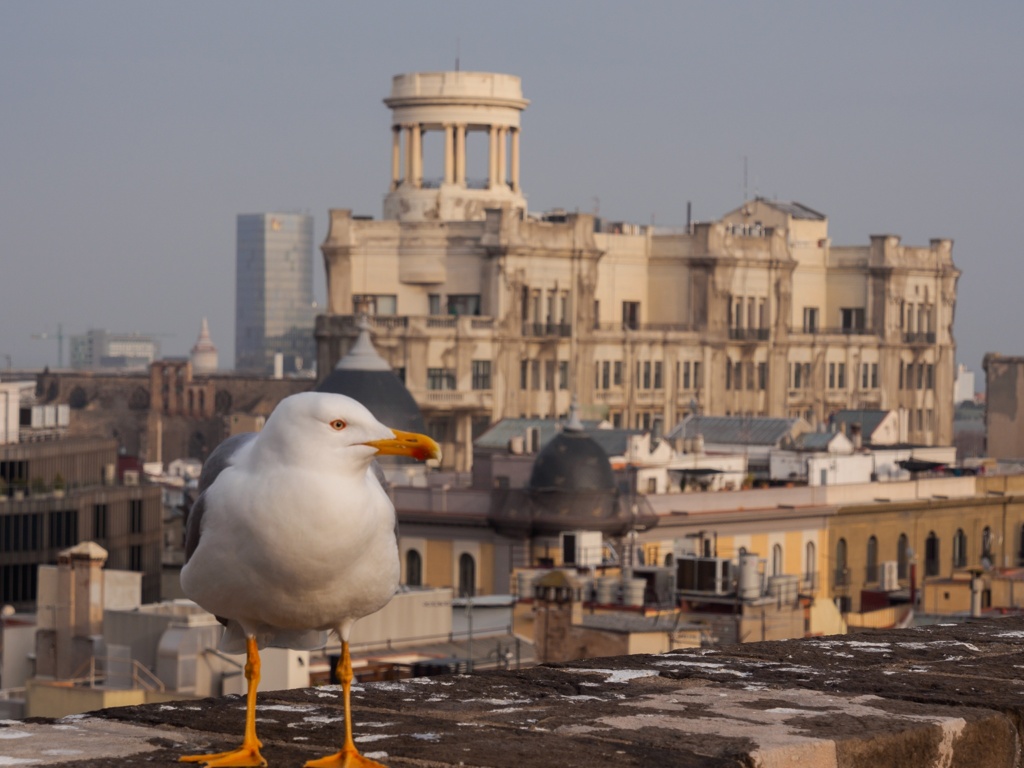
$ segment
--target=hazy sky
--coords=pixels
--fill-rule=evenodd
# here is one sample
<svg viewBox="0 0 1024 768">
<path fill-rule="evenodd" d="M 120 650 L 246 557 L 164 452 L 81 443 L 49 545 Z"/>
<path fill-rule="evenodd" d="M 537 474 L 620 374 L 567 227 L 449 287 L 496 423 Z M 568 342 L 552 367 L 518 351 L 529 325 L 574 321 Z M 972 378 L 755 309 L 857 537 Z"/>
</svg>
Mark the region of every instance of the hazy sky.
<svg viewBox="0 0 1024 768">
<path fill-rule="evenodd" d="M 0 3 L 0 370 L 57 363 L 57 343 L 30 338 L 61 326 L 66 336 L 92 328 L 160 334 L 164 355 L 186 355 L 206 315 L 224 368 L 233 364 L 235 218 L 237 213 L 279 210 L 310 212 L 321 243 L 330 207 L 379 216 L 390 177 L 390 112 L 382 103 L 395 73 L 454 69 L 457 52 L 463 69 L 519 74 L 530 105 L 523 116 L 522 181 L 531 212 L 558 207 L 643 223 L 683 225 L 689 200 L 696 219 L 714 219 L 742 203 L 747 158 L 747 193 L 798 201 L 828 215 L 834 245 L 866 245 L 871 234 L 898 233 L 905 243 L 923 245 L 932 237 L 951 237 L 961 276 L 955 328 L 959 359 L 978 371 L 985 351 L 1024 355 L 1024 43 L 1023 3 L 599 2 L 185 2 L 9 2 Z M 316 251 L 316 296 L 325 299 L 322 259 Z"/>
</svg>

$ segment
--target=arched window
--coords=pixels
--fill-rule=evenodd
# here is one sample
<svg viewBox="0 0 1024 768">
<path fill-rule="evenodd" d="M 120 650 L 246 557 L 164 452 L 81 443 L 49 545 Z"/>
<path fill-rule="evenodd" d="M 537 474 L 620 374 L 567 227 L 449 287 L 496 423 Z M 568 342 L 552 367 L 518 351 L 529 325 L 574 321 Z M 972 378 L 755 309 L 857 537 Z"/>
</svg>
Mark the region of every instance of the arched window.
<svg viewBox="0 0 1024 768">
<path fill-rule="evenodd" d="M 908 578 L 909 564 L 909 544 L 907 535 L 902 532 L 898 538 L 897 549 L 898 578 L 902 580 Z"/>
<path fill-rule="evenodd" d="M 422 586 L 422 558 L 419 552 L 414 549 L 410 549 L 406 552 L 405 565 L 406 576 L 405 580 L 406 586 Z"/>
<path fill-rule="evenodd" d="M 772 551 L 772 575 L 783 575 L 783 550 L 781 544 L 774 544 Z"/>
<path fill-rule="evenodd" d="M 467 597 L 475 595 L 475 575 L 476 569 L 474 557 L 467 553 L 463 553 L 459 559 L 459 596 L 463 597 Z"/>
<path fill-rule="evenodd" d="M 868 538 L 866 554 L 866 582 L 873 583 L 878 581 L 878 539 L 873 535 Z"/>
<path fill-rule="evenodd" d="M 836 548 L 835 569 L 836 567 L 835 581 L 836 585 L 845 585 L 848 583 L 847 564 L 847 543 L 845 538 L 840 538 L 837 543 Z"/>
<path fill-rule="evenodd" d="M 805 549 L 805 581 L 815 587 L 816 567 L 816 547 L 814 542 L 807 542 Z"/>
<path fill-rule="evenodd" d="M 967 540 L 963 529 L 958 529 L 953 540 L 953 568 L 964 568 L 967 564 Z"/>
<path fill-rule="evenodd" d="M 992 532 L 990 527 L 986 526 L 983 530 L 982 535 L 982 545 L 981 558 L 988 561 L 989 567 L 993 564 L 992 541 Z"/>
<path fill-rule="evenodd" d="M 940 569 L 939 561 L 940 553 L 940 540 L 933 531 L 928 534 L 926 541 L 925 554 L 925 576 L 935 576 L 939 575 Z"/>
<path fill-rule="evenodd" d="M 674 562 L 674 557 L 672 553 L 667 553 L 664 559 L 664 563 L 665 567 L 669 567 L 673 566 Z"/>
</svg>

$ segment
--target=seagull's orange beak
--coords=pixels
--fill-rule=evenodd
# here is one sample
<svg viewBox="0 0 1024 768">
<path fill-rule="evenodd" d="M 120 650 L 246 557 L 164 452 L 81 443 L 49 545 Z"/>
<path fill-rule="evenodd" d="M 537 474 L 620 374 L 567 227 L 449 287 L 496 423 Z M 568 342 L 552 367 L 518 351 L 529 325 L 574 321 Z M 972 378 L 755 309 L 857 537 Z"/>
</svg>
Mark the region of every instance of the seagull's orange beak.
<svg viewBox="0 0 1024 768">
<path fill-rule="evenodd" d="M 392 455 L 409 456 L 420 461 L 435 459 L 440 460 L 442 455 L 439 445 L 431 438 L 425 435 L 397 430 L 392 430 L 395 435 L 394 439 L 389 439 L 370 441 L 365 444 L 376 449 L 381 455 Z"/>
</svg>

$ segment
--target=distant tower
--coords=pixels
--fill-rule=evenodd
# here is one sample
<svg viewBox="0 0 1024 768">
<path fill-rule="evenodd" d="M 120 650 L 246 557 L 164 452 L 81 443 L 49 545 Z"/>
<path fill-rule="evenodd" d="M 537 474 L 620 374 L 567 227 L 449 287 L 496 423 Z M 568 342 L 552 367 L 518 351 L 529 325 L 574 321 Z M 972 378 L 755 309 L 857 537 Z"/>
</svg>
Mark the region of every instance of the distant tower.
<svg viewBox="0 0 1024 768">
<path fill-rule="evenodd" d="M 196 344 L 192 347 L 190 355 L 193 372 L 197 374 L 215 372 L 218 367 L 218 355 L 216 347 L 213 343 L 210 336 L 207 319 L 203 317 L 201 328 Z"/>
<path fill-rule="evenodd" d="M 415 73 L 395 76 L 390 96 L 383 101 L 392 111 L 392 173 L 391 190 L 384 202 L 384 218 L 408 221 L 443 220 L 483 220 L 486 208 L 515 208 L 525 210 L 526 204 L 520 185 L 520 117 L 529 102 L 523 98 L 520 77 L 505 74 L 455 71 L 449 72 Z M 443 133 L 443 163 L 440 178 L 424 178 L 424 134 L 433 131 Z M 482 134 L 486 145 L 486 167 L 467 169 L 467 144 L 474 134 Z"/>
<path fill-rule="evenodd" d="M 237 221 L 236 302 L 236 335 L 235 368 L 239 371 L 269 374 L 274 370 L 274 358 L 279 352 L 283 357 L 285 373 L 292 373 L 312 366 L 315 356 L 313 293 L 313 218 L 306 214 L 262 213 L 238 215 Z"/>
</svg>

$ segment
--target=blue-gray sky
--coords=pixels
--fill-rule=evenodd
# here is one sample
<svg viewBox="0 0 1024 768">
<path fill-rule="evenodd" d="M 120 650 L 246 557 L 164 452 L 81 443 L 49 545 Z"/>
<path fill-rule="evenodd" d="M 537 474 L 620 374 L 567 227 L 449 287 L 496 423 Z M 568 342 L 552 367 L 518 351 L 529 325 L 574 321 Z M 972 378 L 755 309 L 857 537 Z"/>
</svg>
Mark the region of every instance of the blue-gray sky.
<svg viewBox="0 0 1024 768">
<path fill-rule="evenodd" d="M 955 329 L 959 359 L 978 371 L 985 351 L 1024 355 L 1022 292 L 1024 272 L 1020 218 L 1024 203 L 1024 3 L 599 2 L 191 2 L 26 2 L 0 3 L 0 370 L 56 363 L 56 342 L 31 339 L 38 332 L 78 334 L 92 328 L 160 334 L 165 355 L 186 355 L 206 315 L 224 367 L 233 362 L 235 215 L 282 209 L 312 213 L 320 243 L 332 206 L 378 216 L 390 176 L 390 114 L 382 102 L 396 73 L 453 69 L 458 51 L 462 69 L 519 74 L 530 105 L 523 118 L 522 180 L 531 211 L 559 207 L 644 223 L 682 225 L 691 200 L 695 219 L 715 218 L 743 202 L 745 157 L 748 193 L 799 201 L 828 215 L 833 244 L 867 244 L 870 234 L 893 233 L 912 245 L 951 236 L 961 277 Z M 316 294 L 324 299 L 322 260 L 316 252 Z"/>
</svg>

